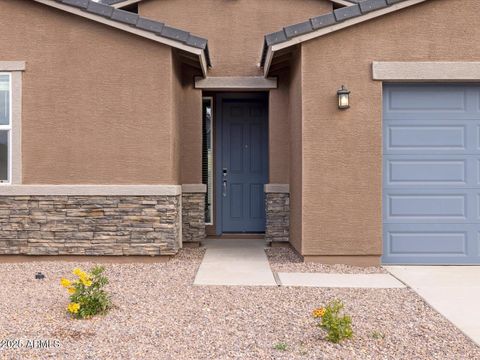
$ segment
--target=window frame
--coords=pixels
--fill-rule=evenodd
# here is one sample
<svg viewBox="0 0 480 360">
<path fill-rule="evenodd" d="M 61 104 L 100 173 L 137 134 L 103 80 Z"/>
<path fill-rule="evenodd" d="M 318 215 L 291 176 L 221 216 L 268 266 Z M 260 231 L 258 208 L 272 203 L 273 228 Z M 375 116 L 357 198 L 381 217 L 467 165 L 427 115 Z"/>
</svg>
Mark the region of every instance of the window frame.
<svg viewBox="0 0 480 360">
<path fill-rule="evenodd" d="M 212 171 L 212 175 L 211 184 L 207 182 L 206 187 L 207 187 L 206 196 L 206 202 L 205 206 L 208 206 L 207 202 L 209 197 L 211 196 L 211 202 L 209 210 L 210 214 L 210 221 L 205 223 L 206 226 L 213 226 L 215 222 L 214 220 L 215 212 L 215 178 L 214 141 L 215 137 L 214 136 L 214 128 L 213 124 L 214 118 L 214 96 L 202 96 L 202 117 L 203 115 L 203 111 L 204 101 L 209 101 L 211 110 L 210 129 L 210 139 L 212 155 L 212 160 L 211 169 L 207 169 Z M 203 138 L 202 140 L 202 147 L 203 145 Z M 210 187 L 211 193 L 209 190 Z M 203 118 L 202 121 L 203 124 Z M 203 154 L 203 148 L 202 151 Z"/>
<path fill-rule="evenodd" d="M 0 179 L 0 186 L 8 185 L 12 185 L 12 163 L 13 159 L 12 150 L 12 142 L 13 138 L 12 134 L 13 126 L 12 122 L 13 120 L 13 77 L 11 72 L 0 71 L 0 76 L 8 76 L 8 89 L 9 95 L 8 99 L 9 103 L 8 105 L 9 109 L 8 120 L 8 125 L 0 125 L 0 131 L 6 131 L 7 133 L 8 144 L 7 147 L 7 157 L 8 161 L 7 168 L 7 179 L 5 180 Z"/>
</svg>

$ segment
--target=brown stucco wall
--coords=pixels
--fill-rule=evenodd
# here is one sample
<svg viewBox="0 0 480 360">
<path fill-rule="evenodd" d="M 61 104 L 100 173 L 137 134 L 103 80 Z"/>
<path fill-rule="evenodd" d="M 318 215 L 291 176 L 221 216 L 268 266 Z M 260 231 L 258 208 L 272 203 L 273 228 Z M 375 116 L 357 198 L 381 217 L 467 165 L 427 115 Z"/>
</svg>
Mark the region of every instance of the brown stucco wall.
<svg viewBox="0 0 480 360">
<path fill-rule="evenodd" d="M 289 184 L 290 157 L 290 136 L 288 135 L 290 131 L 289 110 L 289 98 L 290 94 L 289 85 L 289 71 L 283 71 L 275 75 L 278 81 L 278 89 L 271 90 L 269 94 L 269 183 L 278 184 Z"/>
<path fill-rule="evenodd" d="M 182 77 L 181 64 L 176 57 L 174 51 L 172 51 L 172 66 L 173 64 L 172 73 L 173 77 L 172 82 L 173 106 L 173 120 L 172 124 L 173 144 L 173 154 L 172 160 L 173 168 L 173 172 L 177 181 L 180 181 L 181 173 L 181 153 L 182 147 L 181 126 L 181 122 L 183 117 L 182 102 L 183 93 L 181 75 Z"/>
<path fill-rule="evenodd" d="M 303 211 L 303 255 L 381 255 L 382 248 L 382 82 L 372 81 L 371 61 L 478 61 L 480 54 L 478 42 L 480 38 L 480 2 L 476 0 L 435 0 L 304 43 L 302 47 L 303 63 Z M 336 91 L 343 83 L 351 90 L 351 108 L 345 112 L 337 109 Z"/>
<path fill-rule="evenodd" d="M 244 76 L 261 75 L 261 70 L 257 65 L 260 59 L 263 38 L 265 34 L 279 30 L 284 26 L 304 21 L 309 18 L 331 11 L 332 3 L 326 0 L 241 0 L 150 0 L 139 3 L 139 13 L 144 16 L 156 19 L 204 37 L 208 38 L 213 67 L 209 74 L 211 76 Z"/>
<path fill-rule="evenodd" d="M 193 80 L 195 76 L 200 76 L 200 71 L 180 62 L 177 58 L 175 68 L 175 79 L 176 89 L 174 93 L 176 98 L 178 133 L 180 141 L 179 169 L 180 183 L 185 184 L 202 184 L 202 91 L 195 89 Z"/>
<path fill-rule="evenodd" d="M 304 214 L 303 175 L 303 149 L 302 145 L 303 133 L 303 97 L 302 81 L 303 77 L 302 70 L 302 50 L 300 48 L 294 52 L 291 65 L 290 90 L 289 98 L 290 96 L 288 114 L 290 121 L 290 162 L 291 166 L 290 173 L 290 242 L 300 254 L 303 252 L 304 240 L 304 223 L 303 218 Z"/>
<path fill-rule="evenodd" d="M 0 13 L 5 14 L 0 24 L 0 60 L 26 60 L 27 68 L 23 75 L 23 183 L 76 184 L 177 184 L 178 172 L 173 164 L 174 157 L 172 95 L 172 57 L 170 48 L 137 36 L 38 4 L 26 1 L 5 0 L 0 2 Z"/>
</svg>

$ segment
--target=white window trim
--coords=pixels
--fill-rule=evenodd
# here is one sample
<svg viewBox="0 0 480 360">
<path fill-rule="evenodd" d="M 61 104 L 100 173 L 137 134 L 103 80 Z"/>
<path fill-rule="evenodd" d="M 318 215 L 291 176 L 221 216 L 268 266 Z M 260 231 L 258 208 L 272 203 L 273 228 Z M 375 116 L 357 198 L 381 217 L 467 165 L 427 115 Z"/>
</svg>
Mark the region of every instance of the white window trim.
<svg viewBox="0 0 480 360">
<path fill-rule="evenodd" d="M 22 184 L 22 126 L 21 122 L 22 118 L 22 73 L 25 69 L 26 65 L 25 61 L 0 61 L 0 74 L 8 74 L 10 80 L 9 85 L 10 117 L 8 126 L 0 125 L 0 129 L 5 130 L 9 130 L 9 143 L 8 148 L 9 154 L 8 181 L 0 183 L 0 187 L 5 186 L 17 185 Z"/>
<path fill-rule="evenodd" d="M 8 116 L 8 125 L 0 125 L 0 131 L 7 131 L 8 136 L 7 145 L 8 166 L 7 167 L 7 180 L 0 179 L 0 185 L 10 185 L 12 182 L 12 162 L 13 158 L 12 153 L 12 117 L 13 119 L 12 112 L 13 112 L 12 105 L 12 90 L 13 88 L 12 83 L 13 81 L 11 72 L 0 72 L 0 76 L 8 76 L 8 97 L 9 95 L 8 104 L 9 111 Z"/>
<path fill-rule="evenodd" d="M 214 224 L 214 218 L 216 209 L 215 208 L 215 161 L 213 161 L 213 177 L 211 186 L 213 198 L 212 199 L 211 209 L 210 222 L 206 222 L 205 225 L 209 226 L 213 226 Z M 203 100 L 209 100 L 211 105 L 211 117 L 212 115 L 211 124 L 211 132 L 210 137 L 211 135 L 212 151 L 214 155 L 215 150 L 214 149 L 214 140 L 215 138 L 213 122 L 214 106 L 214 98 L 211 96 L 203 96 L 202 99 L 202 108 L 203 106 Z M 208 183 L 205 187 L 205 192 L 207 192 Z M 215 158 L 215 155 L 212 157 Z"/>
</svg>

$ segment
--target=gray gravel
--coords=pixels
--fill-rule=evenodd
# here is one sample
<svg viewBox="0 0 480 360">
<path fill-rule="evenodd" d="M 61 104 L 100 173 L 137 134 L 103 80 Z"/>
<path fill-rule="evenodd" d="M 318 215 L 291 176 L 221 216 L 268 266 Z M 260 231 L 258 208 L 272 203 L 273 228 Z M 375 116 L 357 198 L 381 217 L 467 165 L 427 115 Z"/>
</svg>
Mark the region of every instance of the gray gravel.
<svg viewBox="0 0 480 360">
<path fill-rule="evenodd" d="M 0 339 L 58 339 L 62 343 L 60 349 L 34 350 L 1 350 L 1 359 L 292 359 L 480 359 L 480 349 L 412 292 L 406 289 L 391 290 L 239 287 L 193 287 L 192 282 L 203 254 L 203 249 L 185 249 L 175 259 L 163 264 L 107 264 L 107 273 L 111 281 L 110 289 L 117 307 L 106 316 L 88 320 L 71 320 L 63 311 L 69 299 L 59 284 L 61 276 L 67 276 L 76 264 L 60 262 L 15 264 L 0 264 L 2 279 L 0 283 Z M 340 345 L 336 345 L 326 342 L 310 315 L 312 309 L 334 298 L 342 299 L 353 318 L 355 338 Z M 43 271 L 47 277 L 44 281 L 33 280 L 36 271 Z M 286 351 L 274 350 L 274 345 L 281 342 L 287 344 Z M 374 332 L 385 336 L 376 339 L 371 336 Z"/>
<path fill-rule="evenodd" d="M 265 250 L 272 270 L 276 272 L 314 272 L 331 273 L 354 274 L 358 274 L 387 273 L 387 271 L 381 267 L 357 267 L 339 264 L 333 265 L 328 265 L 316 263 L 304 263 L 302 257 L 294 250 L 290 247 L 272 247 Z"/>
</svg>

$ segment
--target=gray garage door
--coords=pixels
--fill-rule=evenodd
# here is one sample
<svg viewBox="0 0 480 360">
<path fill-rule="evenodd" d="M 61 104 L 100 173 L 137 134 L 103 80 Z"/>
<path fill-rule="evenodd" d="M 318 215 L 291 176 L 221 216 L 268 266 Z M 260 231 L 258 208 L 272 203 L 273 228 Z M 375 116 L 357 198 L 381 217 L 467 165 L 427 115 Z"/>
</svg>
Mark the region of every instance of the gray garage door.
<svg viewBox="0 0 480 360">
<path fill-rule="evenodd" d="M 384 86 L 384 175 L 383 204 L 384 238 L 384 263 L 422 264 L 480 264 L 480 85 L 450 84 L 434 84 L 410 85 L 402 84 Z"/>
</svg>

